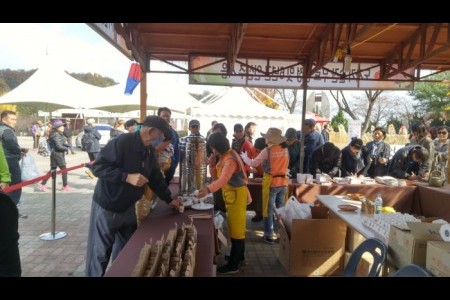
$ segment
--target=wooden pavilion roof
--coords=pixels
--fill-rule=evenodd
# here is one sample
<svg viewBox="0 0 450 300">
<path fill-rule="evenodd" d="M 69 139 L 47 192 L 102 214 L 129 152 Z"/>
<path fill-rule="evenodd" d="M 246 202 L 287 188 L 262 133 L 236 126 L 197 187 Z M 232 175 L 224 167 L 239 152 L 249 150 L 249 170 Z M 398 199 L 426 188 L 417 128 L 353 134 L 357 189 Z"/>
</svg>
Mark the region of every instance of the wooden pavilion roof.
<svg viewBox="0 0 450 300">
<path fill-rule="evenodd" d="M 123 39 L 133 58 L 143 65 L 144 70 L 148 71 L 150 58 L 166 61 L 188 61 L 191 54 L 224 57 L 232 67 L 237 59 L 244 58 L 277 59 L 298 61 L 304 66 L 308 77 L 331 61 L 336 54 L 338 48 L 344 49 L 350 48 L 353 62 L 379 64 L 382 71 L 381 80 L 386 79 L 410 69 L 429 69 L 439 72 L 450 70 L 450 38 L 449 23 L 114 23 L 114 29 Z M 414 81 L 421 80 L 416 71 Z"/>
</svg>

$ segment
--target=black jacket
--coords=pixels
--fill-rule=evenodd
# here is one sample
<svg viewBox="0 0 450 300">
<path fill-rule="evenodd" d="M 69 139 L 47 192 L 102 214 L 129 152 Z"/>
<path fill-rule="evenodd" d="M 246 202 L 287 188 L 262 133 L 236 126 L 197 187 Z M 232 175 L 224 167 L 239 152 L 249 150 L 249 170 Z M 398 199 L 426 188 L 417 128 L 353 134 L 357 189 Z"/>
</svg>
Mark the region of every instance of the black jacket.
<svg viewBox="0 0 450 300">
<path fill-rule="evenodd" d="M 116 212 L 122 212 L 126 210 L 141 198 L 144 192 L 144 187 L 136 187 L 126 182 L 127 175 L 131 173 L 140 173 L 149 179 L 148 185 L 155 193 L 159 198 L 169 203 L 172 201 L 171 193 L 163 178 L 155 153 L 155 149 L 151 146 L 145 147 L 141 140 L 139 131 L 134 133 L 122 134 L 113 139 L 102 149 L 95 162 L 92 168 L 94 175 L 98 177 L 93 196 L 93 200 L 100 205 L 104 209 Z"/>
<path fill-rule="evenodd" d="M 18 143 L 17 137 L 15 133 L 15 129 L 10 126 L 6 123 L 0 122 L 0 140 L 2 144 L 4 151 L 5 156 L 9 161 L 9 159 L 13 159 L 20 160 L 21 158 L 21 149 Z"/>
<path fill-rule="evenodd" d="M 370 158 L 368 149 L 364 145 L 361 149 L 361 153 L 358 155 L 353 154 L 350 149 L 350 145 L 348 145 L 342 149 L 341 154 L 341 176 L 344 177 L 351 176 L 353 172 L 359 176 L 361 175 L 366 176 L 370 165 Z"/>
<path fill-rule="evenodd" d="M 325 173 L 333 177 L 337 176 L 341 167 L 341 153 L 340 149 L 334 146 L 329 153 L 324 153 L 324 148 L 325 144 L 314 150 L 311 159 L 312 169 L 311 167 L 312 175 L 315 177 L 317 173 Z"/>
<path fill-rule="evenodd" d="M 61 152 L 63 153 L 68 151 L 69 149 L 66 138 L 63 134 L 60 133 L 53 129 L 49 137 L 49 146 L 51 150 L 57 152 Z"/>
<path fill-rule="evenodd" d="M 84 145 L 84 147 L 86 152 L 91 153 L 95 153 L 100 152 L 101 149 L 100 144 L 101 135 L 97 130 L 96 128 L 85 124 L 84 129 L 84 135 L 82 139 L 82 141 L 85 139 L 89 141 Z"/>
<path fill-rule="evenodd" d="M 399 149 L 394 155 L 389 162 L 388 169 L 388 174 L 392 176 L 397 178 L 404 179 L 408 178 L 413 172 L 417 175 L 423 175 L 426 170 L 426 166 L 424 163 L 420 164 L 412 159 L 412 151 L 416 145 L 410 145 Z"/>
</svg>

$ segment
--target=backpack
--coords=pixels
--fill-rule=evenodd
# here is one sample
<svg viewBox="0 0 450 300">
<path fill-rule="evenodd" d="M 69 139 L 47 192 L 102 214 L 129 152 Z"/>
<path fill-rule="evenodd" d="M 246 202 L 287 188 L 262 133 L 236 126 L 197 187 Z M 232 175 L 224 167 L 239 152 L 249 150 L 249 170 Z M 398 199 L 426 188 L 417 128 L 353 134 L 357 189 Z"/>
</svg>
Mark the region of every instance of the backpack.
<svg viewBox="0 0 450 300">
<path fill-rule="evenodd" d="M 87 151 L 91 149 L 93 142 L 93 138 L 90 133 L 85 133 L 82 137 L 81 141 L 82 151 Z"/>
</svg>

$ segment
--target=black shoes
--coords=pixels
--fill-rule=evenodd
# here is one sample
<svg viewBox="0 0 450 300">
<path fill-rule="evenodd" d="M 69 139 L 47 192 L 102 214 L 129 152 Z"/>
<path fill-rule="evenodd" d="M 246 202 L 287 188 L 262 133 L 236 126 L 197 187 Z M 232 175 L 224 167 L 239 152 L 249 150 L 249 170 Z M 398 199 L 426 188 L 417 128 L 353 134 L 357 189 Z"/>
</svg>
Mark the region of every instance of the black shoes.
<svg viewBox="0 0 450 300">
<path fill-rule="evenodd" d="M 239 262 L 242 266 L 243 265 L 246 263 L 245 258 L 246 257 L 242 257 Z M 230 255 L 225 255 L 225 257 L 224 257 L 226 261 L 229 261 L 230 259 Z"/>
<path fill-rule="evenodd" d="M 262 220 L 263 218 L 263 217 L 259 215 L 255 215 L 251 220 L 253 222 L 258 222 Z"/>
<path fill-rule="evenodd" d="M 233 267 L 229 265 L 231 264 L 227 264 L 218 268 L 217 269 L 217 273 L 222 274 L 234 274 L 239 272 L 239 268 L 237 267 Z"/>
<path fill-rule="evenodd" d="M 263 241 L 269 244 L 274 244 L 274 239 L 266 236 L 263 236 Z"/>
</svg>

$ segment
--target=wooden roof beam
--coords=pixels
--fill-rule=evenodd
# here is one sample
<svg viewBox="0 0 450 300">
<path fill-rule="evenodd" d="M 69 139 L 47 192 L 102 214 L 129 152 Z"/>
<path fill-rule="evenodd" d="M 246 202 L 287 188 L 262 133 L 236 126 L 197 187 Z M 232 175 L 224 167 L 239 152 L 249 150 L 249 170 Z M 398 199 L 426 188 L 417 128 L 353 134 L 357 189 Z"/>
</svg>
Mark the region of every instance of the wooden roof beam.
<svg viewBox="0 0 450 300">
<path fill-rule="evenodd" d="M 135 23 L 114 23 L 114 27 L 118 34 L 122 36 L 126 44 L 127 48 L 131 50 L 134 58 L 140 65 L 143 72 L 148 72 L 149 67 L 146 53 L 144 49 Z"/>
<path fill-rule="evenodd" d="M 335 38 L 330 37 L 335 34 L 335 24 L 327 24 L 326 28 L 323 32 L 317 43 L 312 47 L 308 55 L 307 63 L 304 71 L 307 77 L 309 77 L 315 72 L 319 69 L 323 67 L 327 63 L 324 60 L 326 45 L 329 41 L 335 40 Z"/>
<path fill-rule="evenodd" d="M 366 34 L 376 24 L 364 24 L 358 31 L 358 25 L 353 23 L 338 23 L 336 27 L 335 24 L 329 24 L 326 30 L 324 30 L 323 34 L 320 39 L 318 44 L 311 49 L 309 56 L 310 61 L 309 65 L 313 68 L 306 73 L 310 76 L 329 62 L 335 54 L 341 39 L 341 35 L 343 34 L 345 25 L 347 27 L 347 31 L 346 44 L 341 46 L 342 48 L 346 47 L 352 43 Z M 314 62 L 314 58 L 316 58 L 315 64 Z"/>
<path fill-rule="evenodd" d="M 383 64 L 385 67 L 385 72 L 382 71 L 382 78 L 387 79 L 403 72 L 420 64 L 433 57 L 449 50 L 450 48 L 450 37 L 448 37 L 446 43 L 437 48 L 434 47 L 439 34 L 443 28 L 441 24 L 421 24 L 419 28 L 408 38 L 397 46 L 385 59 Z M 415 59 L 411 58 L 413 50 L 419 45 L 420 56 Z M 428 47 L 427 44 L 427 31 L 430 26 L 433 26 L 433 32 L 428 42 Z M 398 65 L 398 67 L 393 67 L 394 63 Z M 406 54 L 404 53 L 404 49 L 407 49 Z"/>
<path fill-rule="evenodd" d="M 227 67 L 227 74 L 231 74 L 234 68 L 235 63 L 237 58 L 244 38 L 245 32 L 247 25 L 247 23 L 235 23 L 230 26 L 232 26 L 231 30 L 230 41 L 228 48 Z"/>
</svg>

